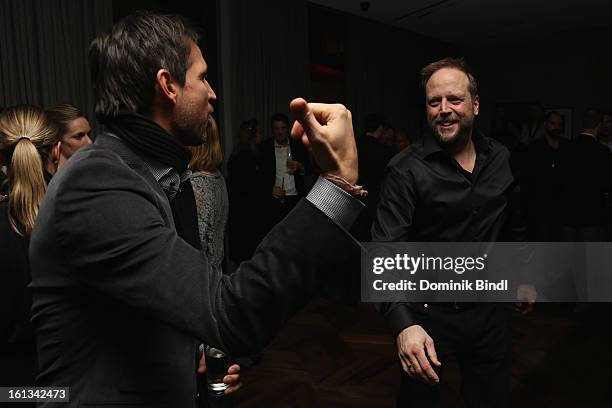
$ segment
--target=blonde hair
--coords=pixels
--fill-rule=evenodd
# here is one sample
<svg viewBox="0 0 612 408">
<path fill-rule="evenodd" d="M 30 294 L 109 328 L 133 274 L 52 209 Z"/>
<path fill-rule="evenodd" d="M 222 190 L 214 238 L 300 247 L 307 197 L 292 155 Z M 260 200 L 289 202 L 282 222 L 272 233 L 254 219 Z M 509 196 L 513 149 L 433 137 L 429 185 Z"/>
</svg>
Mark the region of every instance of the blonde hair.
<svg viewBox="0 0 612 408">
<path fill-rule="evenodd" d="M 200 146 L 188 147 L 192 154 L 192 158 L 189 164 L 190 169 L 194 171 L 205 170 L 215 170 L 221 163 L 223 158 L 220 144 L 218 127 L 214 118 L 210 117 L 210 124 L 206 131 L 206 142 Z"/>
<path fill-rule="evenodd" d="M 49 147 L 58 140 L 58 129 L 47 117 L 42 109 L 29 106 L 19 106 L 5 109 L 0 115 L 0 149 L 9 160 L 7 161 L 9 186 L 10 190 L 8 204 L 8 217 L 13 230 L 21 235 L 25 234 L 30 235 L 35 223 L 39 208 L 46 190 L 46 184 L 43 169 L 44 163 L 39 150 Z M 25 231 L 20 231 L 21 227 Z"/>
</svg>

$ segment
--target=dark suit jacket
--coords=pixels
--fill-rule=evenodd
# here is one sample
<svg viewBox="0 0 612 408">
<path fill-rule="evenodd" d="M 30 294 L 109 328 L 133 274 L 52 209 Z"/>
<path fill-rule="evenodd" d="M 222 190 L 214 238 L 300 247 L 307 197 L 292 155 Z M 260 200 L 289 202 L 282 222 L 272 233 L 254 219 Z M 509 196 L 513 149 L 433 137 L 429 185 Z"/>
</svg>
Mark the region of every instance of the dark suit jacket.
<svg viewBox="0 0 612 408">
<path fill-rule="evenodd" d="M 337 267 L 338 254 L 359 258 L 354 252 L 357 247 L 347 234 L 308 201 L 301 201 L 289 217 L 272 230 L 259 247 L 251 261 L 246 262 L 231 276 L 207 267 L 205 255 L 177 236 L 168 200 L 144 163 L 117 138 L 104 134 L 98 137 L 95 144 L 79 150 L 50 183 L 31 241 L 30 254 L 32 275 L 33 323 L 37 332 L 40 372 L 36 382 L 41 386 L 70 386 L 70 407 L 121 406 L 195 407 L 197 343 L 202 342 L 219 347 L 236 356 L 253 354 L 261 350 L 294 311 L 305 303 L 330 267 Z"/>
<path fill-rule="evenodd" d="M 228 177 L 227 181 L 229 204 L 228 231 L 229 235 L 229 257 L 238 264 L 251 257 L 255 249 L 265 234 L 265 220 L 261 215 L 267 213 L 267 208 L 265 204 L 270 192 L 263 184 L 259 171 L 258 154 L 249 147 L 237 147 L 228 160 Z"/>
<path fill-rule="evenodd" d="M 563 138 L 559 139 L 559 147 L 556 151 L 549 146 L 546 137 L 534 140 L 527 148 L 521 170 L 520 187 L 529 241 L 554 242 L 561 241 L 562 224 L 561 219 L 561 196 L 567 163 L 568 152 L 571 148 L 571 142 Z"/>
<path fill-rule="evenodd" d="M 358 154 L 359 170 L 359 177 L 358 184 L 363 186 L 368 192 L 367 196 L 360 198 L 366 206 L 351 231 L 356 238 L 361 241 L 371 241 L 371 235 L 370 231 L 375 215 L 380 195 L 380 191 L 383 181 L 385 168 L 393 156 L 393 151 L 376 138 L 368 135 L 364 135 L 356 139 L 356 145 Z"/>
<path fill-rule="evenodd" d="M 378 196 L 384 177 L 384 172 L 387 165 L 393 156 L 393 151 L 373 136 L 364 135 L 357 139 L 356 144 L 358 153 L 359 169 L 359 184 L 364 186 L 370 195 L 372 193 Z"/>
<path fill-rule="evenodd" d="M 606 217 L 605 195 L 612 190 L 612 152 L 605 146 L 601 144 L 592 136 L 585 134 L 579 134 L 574 140 L 566 151 L 567 155 L 566 161 L 568 165 L 564 167 L 562 202 L 562 210 L 564 225 L 579 227 L 598 226 L 604 228 Z"/>
<path fill-rule="evenodd" d="M 31 306 L 30 293 L 27 286 L 30 282 L 30 271 L 28 261 L 28 240 L 26 236 L 20 235 L 13 230 L 8 217 L 8 198 L 0 200 L 0 366 L 0 386 L 32 386 L 37 366 L 34 335 L 30 322 L 30 310 Z"/>
<path fill-rule="evenodd" d="M 272 197 L 272 187 L 274 186 L 276 178 L 276 162 L 274 138 L 269 138 L 261 143 L 259 156 L 260 160 L 259 166 L 262 179 L 262 183 L 267 189 L 267 197 Z M 309 168 L 309 160 L 308 155 L 301 142 L 290 138 L 289 142 L 293 160 L 300 162 L 304 167 L 306 173 Z M 294 174 L 296 189 L 300 197 L 305 195 L 305 189 L 304 176 L 295 171 Z"/>
</svg>

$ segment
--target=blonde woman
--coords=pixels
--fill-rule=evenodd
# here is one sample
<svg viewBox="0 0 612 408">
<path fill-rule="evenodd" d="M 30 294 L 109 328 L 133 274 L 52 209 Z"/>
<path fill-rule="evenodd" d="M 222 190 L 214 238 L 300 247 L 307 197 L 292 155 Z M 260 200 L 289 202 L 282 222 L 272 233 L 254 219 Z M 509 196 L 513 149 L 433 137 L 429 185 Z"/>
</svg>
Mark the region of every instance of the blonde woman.
<svg viewBox="0 0 612 408">
<path fill-rule="evenodd" d="M 211 117 L 207 133 L 206 142 L 199 146 L 190 148 L 192 156 L 189 166 L 192 171 L 191 181 L 197 206 L 199 232 L 203 250 L 205 250 L 211 265 L 215 268 L 221 269 L 224 255 L 224 241 L 228 212 L 228 197 L 225 180 L 218 168 L 222 161 L 222 155 L 217 124 L 215 120 Z"/>
<path fill-rule="evenodd" d="M 28 244 L 46 188 L 45 171 L 56 172 L 53 163 L 56 159 L 58 146 L 58 129 L 48 119 L 42 110 L 35 107 L 23 106 L 8 108 L 0 113 L 0 154 L 7 167 L 8 179 L 8 196 L 0 201 L 0 295 L 0 377 L 0 386 L 7 386 L 12 384 L 32 385 L 37 366 L 34 338 L 30 324 L 30 296 L 27 286 L 31 280 L 28 261 Z"/>
</svg>

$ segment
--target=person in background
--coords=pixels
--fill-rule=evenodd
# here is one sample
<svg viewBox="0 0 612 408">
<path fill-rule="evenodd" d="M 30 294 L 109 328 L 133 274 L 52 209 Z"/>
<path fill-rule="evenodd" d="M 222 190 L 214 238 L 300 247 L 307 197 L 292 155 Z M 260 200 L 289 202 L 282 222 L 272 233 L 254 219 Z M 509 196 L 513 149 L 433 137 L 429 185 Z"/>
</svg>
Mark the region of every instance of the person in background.
<svg viewBox="0 0 612 408">
<path fill-rule="evenodd" d="M 411 143 L 411 142 L 410 138 L 405 130 L 398 130 L 395 134 L 394 148 L 396 153 L 396 154 L 402 151 L 408 147 Z"/>
<path fill-rule="evenodd" d="M 543 107 L 538 103 L 533 103 L 529 108 L 529 112 L 527 113 L 528 119 L 521 125 L 520 142 L 527 146 L 528 145 L 535 140 L 544 136 L 544 119 L 545 113 Z"/>
<path fill-rule="evenodd" d="M 603 241 L 606 236 L 606 199 L 612 190 L 612 152 L 597 141 L 597 130 L 601 127 L 602 113 L 595 109 L 586 109 L 583 118 L 583 130 L 573 140 L 568 150 L 566 170 L 563 175 L 563 188 L 561 197 L 562 205 L 563 231 L 564 240 L 568 242 L 594 242 Z"/>
<path fill-rule="evenodd" d="M 561 196 L 564 167 L 567 161 L 568 149 L 570 142 L 562 137 L 565 128 L 564 117 L 557 111 L 550 111 L 545 115 L 544 128 L 545 132 L 544 137 L 535 140 L 529 145 L 522 173 L 520 189 L 524 203 L 527 225 L 527 236 L 529 241 L 548 242 L 562 242 L 561 211 Z"/>
<path fill-rule="evenodd" d="M 380 141 L 388 147 L 389 149 L 394 150 L 395 146 L 395 137 L 397 132 L 395 128 L 390 124 L 389 123 L 385 123 L 382 135 Z"/>
<path fill-rule="evenodd" d="M 604 110 L 602 113 L 602 119 L 598 129 L 597 130 L 597 136 L 600 143 L 608 147 L 612 152 L 612 110 Z"/>
<path fill-rule="evenodd" d="M 602 111 L 602 120 L 598 129 L 597 134 L 599 142 L 609 148 L 612 153 L 612 109 L 607 109 Z M 605 212 L 607 235 L 607 241 L 612 241 L 612 193 L 608 192 L 605 195 Z M 612 174 L 608 174 L 608 178 L 612 178 Z"/>
<path fill-rule="evenodd" d="M 370 231 L 377 207 L 385 169 L 389 161 L 393 157 L 394 152 L 383 140 L 385 133 L 385 119 L 383 115 L 379 113 L 371 113 L 365 116 L 365 133 L 356 140 L 357 145 L 359 169 L 359 180 L 358 184 L 362 185 L 368 191 L 368 195 L 360 199 L 367 205 L 352 229 L 352 232 L 359 241 L 371 241 L 371 235 Z"/>
<path fill-rule="evenodd" d="M 263 202 L 268 198 L 264 191 L 258 165 L 258 153 L 261 140 L 261 130 L 255 118 L 242 122 L 240 126 L 238 143 L 228 161 L 229 231 L 229 259 L 237 264 L 251 257 L 256 247 L 263 237 L 264 233 L 264 226 L 262 214 L 264 210 Z M 245 228 L 248 224 L 249 228 Z"/>
<path fill-rule="evenodd" d="M 61 142 L 60 149 L 60 160 L 64 161 L 70 158 L 79 148 L 92 143 L 90 123 L 83 113 L 77 108 L 69 104 L 59 104 L 48 108 L 47 107 L 46 112 L 48 116 L 56 125 L 59 129 Z"/>
<path fill-rule="evenodd" d="M 188 167 L 193 171 L 190 178 L 194 193 L 197 209 L 198 225 L 202 248 L 206 253 L 211 266 L 221 270 L 224 257 L 224 243 L 226 226 L 228 215 L 228 195 L 225 180 L 218 168 L 223 158 L 219 138 L 219 131 L 215 120 L 212 116 L 206 132 L 206 140 L 202 145 L 188 148 L 193 155 Z"/>
<path fill-rule="evenodd" d="M 30 312 L 31 304 L 28 286 L 31 280 L 28 258 L 29 239 L 36 220 L 38 211 L 46 191 L 44 168 L 50 153 L 56 145 L 58 129 L 46 116 L 42 109 L 28 106 L 6 108 L 0 116 L 0 154 L 8 169 L 8 195 L 0 200 L 0 258 L 2 266 L 0 272 L 0 386 L 33 386 L 37 363 L 34 332 L 30 324 Z M 19 403 L 20 408 L 27 405 Z"/>
<path fill-rule="evenodd" d="M 259 160 L 259 165 L 264 191 L 267 196 L 265 203 L 266 224 L 265 231 L 270 229 L 286 216 L 297 203 L 307 192 L 304 177 L 308 170 L 309 159 L 306 151 L 300 142 L 289 137 L 291 125 L 288 117 L 283 113 L 272 114 L 270 125 L 273 137 L 262 142 L 260 147 Z"/>
</svg>

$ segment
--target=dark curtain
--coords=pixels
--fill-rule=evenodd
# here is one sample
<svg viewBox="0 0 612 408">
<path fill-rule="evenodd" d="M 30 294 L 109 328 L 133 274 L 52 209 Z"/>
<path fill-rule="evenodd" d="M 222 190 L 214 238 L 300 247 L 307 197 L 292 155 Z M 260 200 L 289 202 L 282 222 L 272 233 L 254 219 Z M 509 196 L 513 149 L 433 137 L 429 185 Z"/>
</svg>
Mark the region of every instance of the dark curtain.
<svg viewBox="0 0 612 408">
<path fill-rule="evenodd" d="M 78 107 L 93 121 L 94 115 L 92 90 L 87 56 L 90 43 L 97 33 L 110 29 L 112 22 L 112 0 L 3 0 L 0 6 L 0 80 L 2 84 L 0 95 L 0 106 L 10 106 L 20 104 L 29 104 L 45 107 L 58 103 L 69 103 Z"/>
</svg>

